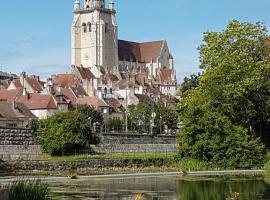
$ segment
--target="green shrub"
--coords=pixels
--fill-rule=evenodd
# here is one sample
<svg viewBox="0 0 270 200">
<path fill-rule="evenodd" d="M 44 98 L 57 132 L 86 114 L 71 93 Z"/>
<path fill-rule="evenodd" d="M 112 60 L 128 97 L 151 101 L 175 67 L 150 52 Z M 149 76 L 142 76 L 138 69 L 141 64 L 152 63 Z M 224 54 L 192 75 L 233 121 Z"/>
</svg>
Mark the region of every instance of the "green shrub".
<svg viewBox="0 0 270 200">
<path fill-rule="evenodd" d="M 49 188 L 47 183 L 42 182 L 39 180 L 30 181 L 26 180 L 17 180 L 9 185 L 9 200 L 50 200 L 50 193 Z"/>
<path fill-rule="evenodd" d="M 184 127 L 180 136 L 179 137 L 179 157 L 182 158 L 188 157 L 193 159 L 211 163 L 213 165 L 223 168 L 239 168 L 243 169 L 252 168 L 257 168 L 263 166 L 265 155 L 265 149 L 258 139 L 255 139 L 248 135 L 246 129 L 232 124 L 228 118 L 218 113 L 210 112 L 205 112 L 196 120 L 196 124 L 193 122 L 187 126 Z"/>
</svg>

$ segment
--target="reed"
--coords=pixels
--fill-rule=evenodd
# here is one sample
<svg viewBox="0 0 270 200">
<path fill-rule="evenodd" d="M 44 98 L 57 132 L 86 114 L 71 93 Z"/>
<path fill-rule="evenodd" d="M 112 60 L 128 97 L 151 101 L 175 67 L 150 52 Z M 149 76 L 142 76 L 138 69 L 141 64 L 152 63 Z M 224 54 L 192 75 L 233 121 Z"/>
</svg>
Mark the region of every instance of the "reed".
<svg viewBox="0 0 270 200">
<path fill-rule="evenodd" d="M 12 183 L 8 186 L 9 190 L 9 200 L 51 200 L 49 188 L 48 184 L 43 182 L 39 180 L 35 180 L 31 181 L 29 180 L 25 180 L 21 179 L 23 180 L 18 180 Z"/>
</svg>

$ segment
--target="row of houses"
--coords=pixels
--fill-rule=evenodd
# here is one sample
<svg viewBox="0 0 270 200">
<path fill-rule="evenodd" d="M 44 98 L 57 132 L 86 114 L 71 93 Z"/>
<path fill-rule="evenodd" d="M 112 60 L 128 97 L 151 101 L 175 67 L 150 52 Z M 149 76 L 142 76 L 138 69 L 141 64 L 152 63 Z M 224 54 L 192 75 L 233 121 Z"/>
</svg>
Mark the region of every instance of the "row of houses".
<svg viewBox="0 0 270 200">
<path fill-rule="evenodd" d="M 124 79 L 120 80 L 104 71 L 101 78 L 96 78 L 89 68 L 78 67 L 72 66 L 71 74 L 61 74 L 53 75 L 45 81 L 41 81 L 39 77 L 33 75 L 29 76 L 23 73 L 19 77 L 0 80 L 0 126 L 19 127 L 25 127 L 31 119 L 44 119 L 58 112 L 63 112 L 76 109 L 77 106 L 86 104 L 92 106 L 106 117 L 117 117 L 121 118 L 126 107 L 132 104 L 137 104 L 142 101 L 149 101 L 154 103 L 160 100 L 166 102 L 170 102 L 170 96 L 161 94 L 161 92 L 145 79 L 144 74 L 131 75 L 128 80 Z M 166 76 L 166 72 L 163 76 Z"/>
</svg>

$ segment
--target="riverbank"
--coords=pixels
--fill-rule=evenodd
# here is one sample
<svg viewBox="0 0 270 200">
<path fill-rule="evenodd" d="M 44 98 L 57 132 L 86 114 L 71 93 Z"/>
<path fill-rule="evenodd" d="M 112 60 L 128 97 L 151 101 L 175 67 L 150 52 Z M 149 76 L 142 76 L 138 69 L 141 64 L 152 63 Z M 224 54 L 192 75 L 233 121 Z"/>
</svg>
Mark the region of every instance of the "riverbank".
<svg viewBox="0 0 270 200">
<path fill-rule="evenodd" d="M 222 176 L 262 176 L 265 174 L 265 170 L 221 170 L 219 171 L 201 171 L 179 172 L 171 172 L 167 171 L 161 172 L 141 172 L 128 173 L 110 174 L 96 175 L 92 175 L 76 176 L 76 179 L 82 179 L 80 180 L 89 179 L 108 179 L 135 178 L 139 178 L 166 177 L 201 177 Z M 44 181 L 54 182 L 70 180 L 70 177 L 66 176 L 29 176 L 28 175 L 27 180 L 33 180 L 40 179 Z M 7 177 L 0 177 L 0 184 L 5 184 L 14 181 L 18 180 L 18 178 L 16 177 L 11 176 Z"/>
</svg>

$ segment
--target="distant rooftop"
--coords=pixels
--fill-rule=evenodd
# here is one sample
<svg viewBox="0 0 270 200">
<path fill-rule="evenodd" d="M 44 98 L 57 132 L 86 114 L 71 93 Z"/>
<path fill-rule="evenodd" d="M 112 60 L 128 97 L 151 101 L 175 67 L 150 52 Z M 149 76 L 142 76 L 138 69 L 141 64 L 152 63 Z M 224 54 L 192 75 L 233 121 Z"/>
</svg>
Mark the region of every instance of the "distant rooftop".
<svg viewBox="0 0 270 200">
<path fill-rule="evenodd" d="M 0 72 L 0 77 L 10 78 L 13 77 L 13 78 L 17 77 L 17 75 L 5 72 L 1 71 Z"/>
</svg>

